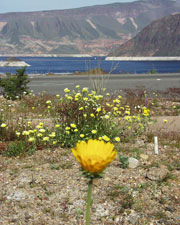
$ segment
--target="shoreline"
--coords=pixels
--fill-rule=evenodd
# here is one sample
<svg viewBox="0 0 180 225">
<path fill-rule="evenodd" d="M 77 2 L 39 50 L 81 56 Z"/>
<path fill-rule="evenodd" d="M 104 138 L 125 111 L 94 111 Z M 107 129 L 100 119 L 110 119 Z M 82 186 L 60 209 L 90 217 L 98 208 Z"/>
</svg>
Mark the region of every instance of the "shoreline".
<svg viewBox="0 0 180 225">
<path fill-rule="evenodd" d="M 104 59 L 107 61 L 180 61 L 180 56 L 168 57 L 164 56 L 166 57 L 125 57 L 127 56 L 121 57 L 108 56 Z"/>
<path fill-rule="evenodd" d="M 6 55 L 0 55 L 0 57 L 53 57 L 51 58 L 55 57 L 53 58 L 58 57 L 78 57 L 76 58 L 81 57 L 94 57 L 88 54 L 44 54 L 36 55 L 26 54 L 28 55 L 24 54 L 25 55 L 18 54 L 14 55 L 8 54 Z"/>
<path fill-rule="evenodd" d="M 119 76 L 124 77 L 129 76 L 127 77 L 140 76 L 146 76 L 144 75 L 150 76 L 154 76 L 154 77 L 158 76 L 179 75 L 180 77 L 180 72 L 178 72 L 174 73 L 176 72 L 169 73 L 171 72 L 167 73 L 166 72 L 164 73 L 154 73 L 156 74 L 150 73 L 114 73 L 116 74 L 111 73 L 107 74 L 82 74 L 80 75 L 72 73 L 56 73 L 48 75 L 49 74 L 43 73 L 45 74 L 37 73 L 25 73 L 29 76 L 27 77 L 50 77 L 48 78 L 55 77 L 66 76 L 81 77 L 85 76 L 89 77 L 94 76 Z M 5 77 L 6 73 L 0 73 L 0 77 Z"/>
</svg>

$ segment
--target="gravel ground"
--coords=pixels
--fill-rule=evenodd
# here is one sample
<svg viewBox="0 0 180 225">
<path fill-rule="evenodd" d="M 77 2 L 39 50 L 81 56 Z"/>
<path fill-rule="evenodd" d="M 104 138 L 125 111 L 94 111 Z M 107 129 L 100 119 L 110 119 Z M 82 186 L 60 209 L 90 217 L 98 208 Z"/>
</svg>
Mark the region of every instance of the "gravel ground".
<svg viewBox="0 0 180 225">
<path fill-rule="evenodd" d="M 153 143 L 146 143 L 143 139 L 139 139 L 135 144 L 121 144 L 121 149 L 127 149 L 123 154 L 137 158 L 140 164 L 134 169 L 129 168 L 123 169 L 118 158 L 105 170 L 104 178 L 96 180 L 94 180 L 93 191 L 93 200 L 91 214 L 91 224 L 98 225 L 125 224 L 123 225 L 136 224 L 140 225 L 147 224 L 151 225 L 162 224 L 176 225 L 180 224 L 180 171 L 179 169 L 180 153 L 179 149 L 171 145 L 159 147 L 160 155 L 154 155 L 154 148 Z M 87 180 L 81 174 L 80 167 L 69 150 L 60 149 L 54 150 L 38 150 L 34 155 L 14 158 L 7 158 L 1 155 L 0 156 L 0 224 L 4 225 L 8 224 L 39 225 L 61 225 L 81 225 L 85 224 L 85 217 L 87 190 Z"/>
</svg>

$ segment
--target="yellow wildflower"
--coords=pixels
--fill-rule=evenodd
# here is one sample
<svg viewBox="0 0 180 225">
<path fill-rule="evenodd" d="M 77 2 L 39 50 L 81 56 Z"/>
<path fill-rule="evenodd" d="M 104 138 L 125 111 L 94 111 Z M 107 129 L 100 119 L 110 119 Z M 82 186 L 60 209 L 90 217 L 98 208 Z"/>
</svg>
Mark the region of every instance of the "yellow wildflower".
<svg viewBox="0 0 180 225">
<path fill-rule="evenodd" d="M 87 142 L 83 143 L 82 142 L 78 143 L 74 149 L 72 149 L 72 152 L 75 157 L 79 162 L 83 168 L 84 169 L 92 173 L 98 173 L 104 170 L 107 166 L 109 164 L 115 159 L 117 153 L 114 149 L 114 145 L 110 143 L 105 143 L 104 141 L 94 140 L 90 140 L 86 143 Z"/>
<path fill-rule="evenodd" d="M 53 132 L 48 136 L 52 138 L 56 136 L 55 132 Z"/>
<path fill-rule="evenodd" d="M 65 93 L 69 93 L 71 91 L 67 88 L 65 88 L 64 91 Z"/>
<path fill-rule="evenodd" d="M 125 114 L 130 115 L 130 111 L 128 109 L 127 111 L 126 109 Z"/>
<path fill-rule="evenodd" d="M 96 100 L 99 100 L 99 96 L 95 95 L 97 96 L 94 96 Z"/>
<path fill-rule="evenodd" d="M 73 128 L 76 128 L 76 125 L 72 123 L 72 124 L 69 125 Z"/>
<path fill-rule="evenodd" d="M 82 139 L 85 135 L 84 134 L 80 134 L 80 136 Z"/>
<path fill-rule="evenodd" d="M 120 100 L 118 99 L 113 100 L 114 103 L 120 103 Z"/>
<path fill-rule="evenodd" d="M 2 123 L 1 126 L 3 128 L 5 128 L 7 125 L 4 123 Z"/>
<path fill-rule="evenodd" d="M 102 135 L 102 139 L 108 142 L 109 140 L 110 142 L 110 138 L 108 136 L 104 135 L 103 137 Z"/>
<path fill-rule="evenodd" d="M 92 134 L 96 134 L 98 132 L 96 130 L 92 130 L 91 132 Z"/>
<path fill-rule="evenodd" d="M 29 133 L 33 134 L 34 132 L 34 130 L 29 130 Z"/>
<path fill-rule="evenodd" d="M 20 135 L 20 132 L 17 131 L 16 134 L 19 138 Z"/>
<path fill-rule="evenodd" d="M 110 116 L 108 115 L 103 116 L 106 118 L 104 119 L 109 119 Z"/>
<path fill-rule="evenodd" d="M 30 142 L 34 142 L 35 140 L 35 138 L 33 137 L 31 137 L 27 140 Z"/>
<path fill-rule="evenodd" d="M 74 98 L 71 96 L 66 97 L 70 100 L 72 100 Z"/>
<path fill-rule="evenodd" d="M 169 121 L 166 119 L 164 119 L 163 122 L 166 123 Z"/>
<path fill-rule="evenodd" d="M 39 132 L 44 133 L 45 133 L 46 130 L 44 129 L 40 129 Z"/>
<path fill-rule="evenodd" d="M 27 136 L 31 133 L 28 131 L 24 131 L 23 130 L 22 135 Z"/>
<path fill-rule="evenodd" d="M 84 88 L 83 87 L 82 92 L 88 92 L 88 88 Z"/>
<path fill-rule="evenodd" d="M 95 110 L 98 112 L 102 111 L 101 110 L 101 107 L 99 107 Z"/>
<path fill-rule="evenodd" d="M 93 113 L 90 114 L 91 117 L 95 117 Z"/>
<path fill-rule="evenodd" d="M 119 137 L 115 137 L 115 141 L 119 142 L 120 140 L 120 138 Z"/>
<path fill-rule="evenodd" d="M 77 93 L 75 96 L 75 98 L 81 97 L 81 93 Z"/>
<path fill-rule="evenodd" d="M 60 126 L 60 124 L 56 124 L 56 126 L 54 127 L 59 128 Z"/>
<path fill-rule="evenodd" d="M 45 137 L 44 136 L 43 141 L 49 141 L 49 137 Z"/>
<path fill-rule="evenodd" d="M 51 101 L 49 99 L 47 102 L 46 100 L 46 104 L 51 104 Z"/>
</svg>

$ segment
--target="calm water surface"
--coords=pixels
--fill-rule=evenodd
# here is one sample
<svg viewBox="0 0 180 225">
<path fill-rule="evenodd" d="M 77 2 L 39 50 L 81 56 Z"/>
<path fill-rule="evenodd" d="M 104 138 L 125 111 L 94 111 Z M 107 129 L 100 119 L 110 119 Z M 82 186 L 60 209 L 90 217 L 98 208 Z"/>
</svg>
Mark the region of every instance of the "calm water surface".
<svg viewBox="0 0 180 225">
<path fill-rule="evenodd" d="M 102 69 L 113 74 L 132 73 L 147 73 L 153 70 L 157 71 L 159 73 L 175 73 L 180 71 L 180 61 L 105 61 L 105 57 L 17 57 L 20 59 L 31 65 L 31 66 L 27 68 L 26 72 L 29 74 L 42 74 L 51 73 L 70 74 L 79 71 L 83 72 L 97 67 Z M 0 73 L 7 73 L 5 72 L 15 73 L 17 67 L 0 67 Z M 7 57 L 0 57 L 0 60 L 3 60 Z"/>
</svg>

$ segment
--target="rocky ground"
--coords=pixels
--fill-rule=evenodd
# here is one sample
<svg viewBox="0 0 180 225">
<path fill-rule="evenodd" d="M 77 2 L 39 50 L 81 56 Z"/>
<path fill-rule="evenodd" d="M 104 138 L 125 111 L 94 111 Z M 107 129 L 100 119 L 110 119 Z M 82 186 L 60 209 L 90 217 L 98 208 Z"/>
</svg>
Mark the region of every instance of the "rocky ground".
<svg viewBox="0 0 180 225">
<path fill-rule="evenodd" d="M 121 143 L 117 148 L 122 155 L 131 157 L 129 161 L 130 163 L 128 167 L 117 157 L 115 161 L 107 168 L 103 179 L 94 180 L 92 209 L 91 218 L 91 224 L 98 225 L 122 224 L 153 225 L 159 224 L 176 225 L 180 224 L 180 156 L 179 145 L 173 141 L 169 144 L 163 140 L 159 142 L 159 155 L 154 155 L 154 144 L 151 136 L 143 137 L 131 143 Z M 13 158 L 8 158 L 0 155 L 0 224 L 4 225 L 9 224 L 57 225 L 64 224 L 78 225 L 85 224 L 85 217 L 87 190 L 87 180 L 81 175 L 79 163 L 77 163 L 70 150 L 61 148 L 53 150 L 49 149 L 35 152 L 35 155 Z"/>
</svg>

